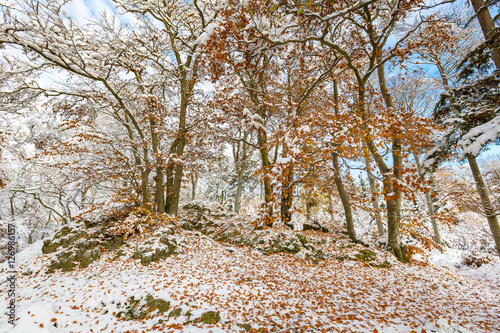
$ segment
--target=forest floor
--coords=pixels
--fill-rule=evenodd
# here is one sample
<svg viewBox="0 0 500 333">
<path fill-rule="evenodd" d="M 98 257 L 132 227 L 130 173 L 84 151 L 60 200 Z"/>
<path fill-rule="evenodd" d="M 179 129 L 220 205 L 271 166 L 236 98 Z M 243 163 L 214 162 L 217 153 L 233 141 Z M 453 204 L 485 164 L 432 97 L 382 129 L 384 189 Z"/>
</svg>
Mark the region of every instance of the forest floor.
<svg viewBox="0 0 500 333">
<path fill-rule="evenodd" d="M 88 267 L 67 272 L 58 270 L 49 274 L 47 270 L 51 256 L 41 254 L 42 242 L 37 242 L 17 255 L 17 301 L 16 306 L 17 326 L 10 325 L 4 315 L 7 310 L 7 283 L 3 283 L 0 289 L 5 298 L 0 305 L 0 332 L 35 333 L 40 332 L 238 332 L 500 332 L 500 263 L 497 258 L 479 268 L 463 267 L 453 264 L 453 252 L 443 253 L 435 250 L 425 259 L 407 264 L 398 263 L 386 252 L 371 244 L 370 249 L 376 253 L 379 262 L 392 263 L 388 268 L 383 265 L 371 265 L 368 261 L 344 259 L 364 248 L 360 245 L 344 247 L 337 246 L 335 256 L 317 263 L 286 253 L 264 255 L 252 248 L 218 242 L 195 231 L 179 229 L 175 232 L 181 241 L 176 254 L 146 266 L 131 257 L 132 249 L 125 247 L 125 255 L 117 258 L 114 252 L 106 252 Z M 165 312 L 157 314 L 156 307 L 143 319 L 127 320 L 116 316 L 128 306 L 146 309 L 154 303 L 144 303 L 147 295 L 170 302 Z M 327 240 L 336 235 L 314 231 L 301 231 L 306 237 Z M 0 266 L 0 280 L 4 282 L 8 273 L 5 263 Z M 203 324 L 208 317 L 205 313 L 213 314 L 216 324 Z M 140 244 L 144 239 L 134 236 L 130 242 Z M 278 228 L 273 233 L 284 232 Z"/>
</svg>

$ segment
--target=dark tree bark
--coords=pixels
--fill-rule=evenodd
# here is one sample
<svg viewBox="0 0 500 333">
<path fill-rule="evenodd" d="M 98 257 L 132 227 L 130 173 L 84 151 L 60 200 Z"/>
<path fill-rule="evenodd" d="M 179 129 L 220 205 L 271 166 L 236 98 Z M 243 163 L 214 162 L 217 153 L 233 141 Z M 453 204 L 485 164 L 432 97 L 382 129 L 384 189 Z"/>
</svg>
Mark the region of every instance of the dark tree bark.
<svg viewBox="0 0 500 333">
<path fill-rule="evenodd" d="M 246 142 L 247 136 L 248 138 L 248 133 L 245 132 L 243 136 L 243 141 L 238 142 L 237 146 L 233 145 L 233 156 L 235 164 L 235 168 L 237 173 L 237 188 L 235 196 L 235 203 L 234 210 L 237 214 L 240 212 L 242 191 L 243 189 L 243 178 L 245 171 L 247 160 L 248 149 L 248 145 Z"/>
<path fill-rule="evenodd" d="M 477 16 L 479 22 L 484 35 L 487 40 L 491 32 L 495 29 L 495 25 L 491 16 L 489 9 L 486 7 L 484 7 L 485 3 L 484 0 L 471 0 L 471 3 Z M 499 69 L 500 67 L 500 49 L 494 49 L 492 53 L 492 57 L 494 61 L 496 68 Z"/>
<path fill-rule="evenodd" d="M 265 203 L 264 226 L 270 227 L 273 225 L 272 220 L 273 211 L 272 206 L 272 189 L 270 179 L 271 166 L 269 158 L 268 146 L 267 141 L 267 136 L 265 132 L 259 131 L 257 135 L 259 149 L 261 156 L 263 172 L 263 176 L 264 198 Z"/>
<path fill-rule="evenodd" d="M 399 237 L 401 216 L 401 206 L 402 194 L 397 181 L 401 180 L 401 173 L 403 168 L 402 145 L 402 140 L 396 133 L 392 140 L 392 157 L 393 163 L 392 174 L 386 173 L 383 180 L 387 207 L 388 233 L 388 241 L 387 245 L 399 260 L 404 262 L 409 261 L 399 243 Z M 395 111 L 395 105 L 391 96 L 388 90 L 385 77 L 384 64 L 380 64 L 377 69 L 379 84 L 382 95 L 387 108 Z"/>
<path fill-rule="evenodd" d="M 478 190 L 482 204 L 484 210 L 496 245 L 497 251 L 500 257 L 500 226 L 496 215 L 494 211 L 484 182 L 479 168 L 476 160 L 475 156 L 468 155 L 467 158 L 475 181 L 477 190 Z"/>
<path fill-rule="evenodd" d="M 498 253 L 500 257 L 500 226 L 496 215 L 492 207 L 488 192 L 485 185 L 479 168 L 477 164 L 475 156 L 469 155 L 467 157 L 481 200 L 496 246 Z M 484 7 L 485 4 L 483 0 L 471 0 L 472 5 L 476 13 L 485 38 L 488 39 L 490 34 L 495 29 L 495 25 L 487 7 Z M 494 49 L 492 52 L 492 56 L 497 70 L 500 69 L 500 49 Z"/>
<path fill-rule="evenodd" d="M 294 166 L 293 163 L 290 163 L 284 172 L 282 183 L 281 206 L 281 220 L 284 224 L 293 229 L 293 225 L 291 222 L 292 215 L 291 210 L 293 202 L 293 198 L 294 182 L 293 177 L 294 175 L 293 170 Z"/>
<path fill-rule="evenodd" d="M 334 171 L 334 180 L 344 209 L 346 225 L 349 238 L 353 241 L 357 242 L 354 226 L 352 214 L 351 204 L 347 193 L 343 184 L 342 179 L 340 173 L 340 166 L 338 160 L 338 154 L 334 152 L 332 155 L 332 159 Z"/>
</svg>

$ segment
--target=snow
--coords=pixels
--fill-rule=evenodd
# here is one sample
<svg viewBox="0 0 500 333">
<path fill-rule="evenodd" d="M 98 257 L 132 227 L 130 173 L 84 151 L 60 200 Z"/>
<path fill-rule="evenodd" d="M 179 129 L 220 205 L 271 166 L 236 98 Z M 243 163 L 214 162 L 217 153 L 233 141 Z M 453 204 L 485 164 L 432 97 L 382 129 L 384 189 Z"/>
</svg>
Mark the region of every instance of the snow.
<svg viewBox="0 0 500 333">
<path fill-rule="evenodd" d="M 462 261 L 461 252 L 457 250 L 449 249 L 443 253 L 437 249 L 433 249 L 431 253 L 431 257 L 430 262 L 438 267 L 459 267 Z"/>
<path fill-rule="evenodd" d="M 243 330 L 235 323 L 249 323 L 254 328 L 265 327 L 280 331 L 293 330 L 316 332 L 326 331 L 367 332 L 409 332 L 413 329 L 435 332 L 480 332 L 488 325 L 490 330 L 500 329 L 500 321 L 496 314 L 500 313 L 498 276 L 500 271 L 498 262 L 481 266 L 481 269 L 459 268 L 461 254 L 456 251 L 433 251 L 428 258 L 432 265 L 405 265 L 394 262 L 391 268 L 372 267 L 359 261 L 330 259 L 318 264 L 286 254 L 264 255 L 243 247 L 228 246 L 214 241 L 204 236 L 185 231 L 181 236 L 183 247 L 178 254 L 146 267 L 129 258 L 132 250 L 125 248 L 127 255 L 113 261 L 111 252 L 87 268 L 69 272 L 43 273 L 51 256 L 41 256 L 41 242 L 37 242 L 18 254 L 18 280 L 18 324 L 13 328 L 2 318 L 0 325 L 0 332 L 123 332 L 127 331 L 216 332 L 239 332 Z M 219 311 L 222 320 L 216 325 L 205 325 L 187 321 L 187 317 L 170 318 L 166 315 L 131 321 L 120 320 L 112 314 L 124 309 L 121 305 L 131 297 L 142 298 L 149 295 L 171 301 L 171 306 L 190 310 L 192 320 L 208 310 Z M 0 281 L 5 279 L 5 265 L 1 265 Z M 376 251 L 377 255 L 390 256 L 386 251 Z M 5 311 L 6 302 L 1 302 L 0 311 Z"/>
<path fill-rule="evenodd" d="M 208 41 L 210 37 L 213 33 L 216 28 L 219 27 L 220 23 L 218 22 L 211 22 L 205 27 L 204 32 L 200 35 L 196 41 L 196 44 L 204 44 Z"/>
<path fill-rule="evenodd" d="M 310 126 L 306 125 L 304 125 L 299 128 L 299 132 L 303 132 L 305 134 L 310 132 L 311 130 Z"/>
<path fill-rule="evenodd" d="M 293 158 L 289 156 L 290 157 L 285 157 L 279 156 L 276 161 L 277 164 L 287 165 L 289 163 L 293 161 Z"/>
<path fill-rule="evenodd" d="M 380 244 L 387 244 L 388 240 L 388 237 L 386 233 L 385 235 L 381 237 L 376 241 Z"/>
<path fill-rule="evenodd" d="M 34 144 L 33 143 L 29 143 L 23 145 L 24 156 L 27 158 L 31 158 L 31 157 L 35 156 L 36 152 L 36 149 Z"/>
<path fill-rule="evenodd" d="M 500 136 L 500 116 L 498 116 L 486 123 L 475 127 L 460 139 L 457 145 L 464 150 L 463 151 L 460 157 L 462 159 L 468 155 L 472 155 L 477 156 L 481 151 L 488 143 L 495 142 Z"/>
<path fill-rule="evenodd" d="M 30 132 L 29 128 L 23 125 L 21 125 L 17 131 L 15 137 L 20 141 L 24 141 L 29 137 L 31 132 Z"/>
<path fill-rule="evenodd" d="M 436 267 L 449 269 L 458 275 L 481 282 L 487 283 L 500 288 L 500 261 L 495 256 L 491 258 L 492 262 L 483 264 L 479 267 L 467 266 L 464 263 L 464 257 L 471 254 L 466 251 L 464 251 L 448 248 L 443 252 L 436 249 L 432 250 L 429 260 Z"/>
</svg>

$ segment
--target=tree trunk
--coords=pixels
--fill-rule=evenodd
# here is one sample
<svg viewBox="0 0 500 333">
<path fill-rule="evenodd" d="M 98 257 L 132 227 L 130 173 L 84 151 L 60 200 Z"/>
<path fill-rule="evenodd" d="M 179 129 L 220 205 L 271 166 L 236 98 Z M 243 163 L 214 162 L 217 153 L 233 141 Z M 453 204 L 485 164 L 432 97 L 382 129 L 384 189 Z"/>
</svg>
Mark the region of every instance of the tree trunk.
<svg viewBox="0 0 500 333">
<path fill-rule="evenodd" d="M 402 161 L 401 151 L 402 149 L 401 139 L 395 137 L 392 144 L 393 175 L 390 179 L 391 184 L 390 188 L 393 195 L 386 197 L 388 216 L 388 246 L 401 262 L 407 262 L 408 259 L 399 244 L 400 218 L 402 194 L 397 181 L 401 179 Z"/>
<path fill-rule="evenodd" d="M 140 172 L 141 176 L 141 184 L 142 204 L 148 205 L 150 200 L 149 193 L 149 176 L 150 170 L 148 166 L 149 162 L 147 153 L 147 149 L 143 149 L 144 158 L 144 162 L 141 161 L 139 154 L 138 147 L 132 145 L 132 152 L 134 159 L 135 164 Z M 128 136 L 132 142 L 135 138 L 131 127 L 128 122 L 135 121 L 128 114 L 125 114 L 125 126 L 127 130 Z"/>
<path fill-rule="evenodd" d="M 174 178 L 174 174 L 175 164 L 173 161 L 169 161 L 168 165 L 165 172 L 166 173 L 165 190 L 166 194 L 165 205 L 165 209 L 168 214 L 171 214 L 172 199 L 173 195 Z M 177 138 L 172 144 L 169 151 L 170 155 L 174 154 L 175 153 L 177 149 L 177 145 L 179 141 Z"/>
<path fill-rule="evenodd" d="M 331 193 L 328 193 L 328 201 L 329 211 L 331 218 L 332 222 L 334 221 L 334 217 L 333 202 Z"/>
<path fill-rule="evenodd" d="M 241 76 L 239 76 L 240 81 L 245 88 L 254 105 L 256 108 L 257 114 L 261 120 L 261 124 L 264 129 L 259 129 L 257 132 L 257 137 L 258 145 L 261 157 L 263 176 L 263 184 L 265 208 L 264 210 L 263 223 L 265 227 L 272 227 L 272 218 L 273 214 L 272 199 L 272 190 L 270 180 L 271 165 L 269 157 L 269 152 L 265 127 L 264 120 L 266 117 L 266 106 L 261 101 L 258 92 L 263 84 L 265 87 L 265 80 L 261 80 L 262 77 L 256 81 L 256 75 L 261 75 L 262 71 L 260 74 L 252 73 L 247 81 Z M 262 60 L 267 63 L 267 57 L 263 57 Z"/>
<path fill-rule="evenodd" d="M 401 178 L 401 172 L 403 167 L 402 148 L 402 139 L 396 135 L 392 140 L 392 152 L 393 168 L 391 176 L 384 176 L 384 186 L 388 192 L 386 193 L 386 197 L 388 220 L 388 246 L 400 261 L 404 262 L 408 261 L 399 244 L 400 213 L 401 209 L 401 191 L 397 183 Z M 384 65 L 382 64 L 378 66 L 377 71 L 380 90 L 387 108 L 395 111 L 395 105 L 387 87 L 385 76 Z"/>
<path fill-rule="evenodd" d="M 340 175 L 340 167 L 338 161 L 338 155 L 335 151 L 332 154 L 332 159 L 334 170 L 334 180 L 344 209 L 346 224 L 348 235 L 352 241 L 357 242 L 353 221 L 351 205 Z"/>
<path fill-rule="evenodd" d="M 148 204 L 150 200 L 149 185 L 149 178 L 150 170 L 147 168 L 143 168 L 143 171 L 141 171 L 141 188 L 142 194 L 143 204 Z"/>
<path fill-rule="evenodd" d="M 235 213 L 240 213 L 241 201 L 242 192 L 243 186 L 243 178 L 244 172 L 245 170 L 243 166 L 240 166 L 237 176 L 237 188 L 235 196 L 235 205 L 234 209 Z"/>
<path fill-rule="evenodd" d="M 384 227 L 382 221 L 380 212 L 379 199 L 377 194 L 377 190 L 376 186 L 375 179 L 371 173 L 371 167 L 369 158 L 366 154 L 365 157 L 365 161 L 367 169 L 368 179 L 370 190 L 372 197 L 372 205 L 374 209 L 375 218 L 379 236 L 384 234 Z"/>
<path fill-rule="evenodd" d="M 478 165 L 475 156 L 471 156 L 467 156 L 469 165 L 475 181 L 477 190 L 478 190 L 485 213 L 495 242 L 498 254 L 500 255 L 500 229 L 498 220 L 494 212 Z M 490 14 L 488 8 L 484 7 L 484 0 L 470 0 L 475 11 L 485 38 L 488 39 L 488 35 L 496 28 Z M 500 49 L 496 49 L 492 51 L 492 55 L 496 68 L 500 69 Z M 443 81 L 443 85 L 448 89 L 448 83 L 441 74 Z"/>
<path fill-rule="evenodd" d="M 394 188 L 392 183 L 392 179 L 387 179 L 387 177 L 384 181 L 384 187 L 389 194 L 393 194 L 390 196 L 386 196 L 387 211 L 388 225 L 388 240 L 387 245 L 391 251 L 400 261 L 404 262 L 408 261 L 406 256 L 399 243 L 400 216 L 401 204 L 401 198 L 392 198 L 394 194 Z"/>
<path fill-rule="evenodd" d="M 291 213 L 291 209 L 293 202 L 293 195 L 294 185 L 293 176 L 294 176 L 293 172 L 294 166 L 291 161 L 288 166 L 284 172 L 282 184 L 281 205 L 281 221 L 287 226 L 293 229 L 293 225 L 291 222 L 292 215 Z"/>
<path fill-rule="evenodd" d="M 485 38 L 488 39 L 489 37 L 488 35 L 495 29 L 495 25 L 493 21 L 488 8 L 483 6 L 485 5 L 484 0 L 471 0 L 472 5 L 476 14 Z M 497 69 L 500 69 L 500 49 L 494 49 L 492 52 L 492 56 Z"/>
<path fill-rule="evenodd" d="M 184 151 L 186 140 L 186 119 L 189 97 L 191 88 L 186 81 L 185 76 L 181 81 L 181 101 L 179 119 L 178 136 L 176 140 L 175 151 L 177 158 L 182 158 Z M 169 208 L 168 213 L 177 216 L 180 197 L 183 173 L 183 162 L 177 162 L 174 169 L 175 170 L 172 187 L 172 191 L 169 203 Z"/>
<path fill-rule="evenodd" d="M 357 242 L 353 221 L 351 205 L 340 174 L 340 167 L 338 161 L 339 156 L 336 151 L 332 153 L 332 160 L 334 171 L 334 180 L 344 209 L 346 224 L 348 235 L 354 242 Z M 334 105 L 335 115 L 338 116 L 339 114 L 339 103 L 338 84 L 336 79 L 333 80 L 334 96 Z M 331 205 L 331 201 L 329 197 L 329 202 Z"/>
<path fill-rule="evenodd" d="M 496 245 L 497 251 L 500 257 L 500 226 L 496 215 L 491 204 L 487 190 L 481 174 L 475 157 L 470 155 L 467 157 L 476 185 L 477 190 L 478 190 L 485 213 Z"/>
<path fill-rule="evenodd" d="M 425 198 L 428 210 L 429 215 L 432 225 L 434 232 L 434 239 L 436 243 L 440 245 L 442 242 L 440 233 L 437 222 L 435 218 L 435 214 L 430 194 L 429 190 L 426 190 L 424 194 L 425 194 Z M 416 163 L 418 173 L 421 175 L 421 167 L 418 155 L 414 153 L 413 153 Z"/>
<path fill-rule="evenodd" d="M 233 144 L 233 156 L 235 164 L 235 168 L 237 172 L 237 188 L 235 196 L 235 203 L 234 210 L 236 213 L 240 213 L 242 191 L 243 187 L 243 178 L 246 166 L 248 146 L 245 142 L 238 142 L 237 149 Z M 248 134 L 247 132 L 244 132 L 243 141 L 246 141 Z M 240 155 L 240 146 L 242 151 L 241 157 Z"/>
<path fill-rule="evenodd" d="M 174 165 L 171 161 L 166 169 L 166 177 L 165 186 L 166 190 L 165 191 L 166 195 L 165 204 L 165 209 L 167 213 L 170 213 L 170 209 L 171 199 L 173 191 L 173 180 L 174 178 L 173 173 L 174 169 Z"/>
<path fill-rule="evenodd" d="M 474 156 L 467 156 L 470 165 L 483 206 L 487 216 L 488 221 L 496 246 L 498 254 L 500 255 L 500 229 L 497 217 L 494 213 L 488 194 L 478 166 Z M 488 8 L 484 7 L 484 0 L 470 0 L 476 13 L 484 35 L 487 40 L 490 33 L 496 28 L 491 16 Z M 500 70 L 500 49 L 494 49 L 492 52 L 492 57 L 494 61 L 496 68 Z"/>
<path fill-rule="evenodd" d="M 221 206 L 223 206 L 225 201 L 225 191 L 223 190 L 221 190 L 221 194 L 219 198 L 220 201 L 219 202 Z"/>
<path fill-rule="evenodd" d="M 156 174 L 154 178 L 156 187 L 155 196 L 157 207 L 157 211 L 160 213 L 165 213 L 164 192 L 164 185 L 163 183 L 164 179 L 163 170 L 161 167 L 157 167 L 156 170 Z"/>
<path fill-rule="evenodd" d="M 172 194 L 169 207 L 169 211 L 168 213 L 173 215 L 177 215 L 180 197 L 180 193 L 182 182 L 183 170 L 183 166 L 182 162 L 175 164 L 175 170 L 172 189 Z M 181 137 L 178 144 L 176 155 L 180 158 L 183 154 L 185 142 L 185 138 Z"/>
<path fill-rule="evenodd" d="M 196 190 L 198 178 L 197 178 L 196 174 L 193 174 L 191 177 L 191 183 L 192 187 L 191 194 L 191 201 L 194 201 L 196 197 Z"/>
<path fill-rule="evenodd" d="M 150 116 L 150 120 L 152 143 L 152 148 L 154 153 L 156 157 L 156 174 L 154 178 L 156 187 L 155 190 L 155 199 L 157 207 L 157 211 L 160 213 L 165 213 L 165 209 L 164 182 L 163 166 L 163 161 L 159 153 L 158 140 L 158 135 L 156 131 L 157 126 L 155 121 Z"/>
<path fill-rule="evenodd" d="M 306 221 L 309 222 L 311 221 L 311 189 L 308 189 L 306 193 L 305 199 L 306 213 Z"/>
<path fill-rule="evenodd" d="M 15 210 L 14 205 L 15 193 L 14 195 L 10 197 L 10 203 L 11 215 L 13 219 L 15 216 Z"/>
<path fill-rule="evenodd" d="M 265 203 L 264 224 L 265 226 L 270 227 L 272 226 L 272 216 L 273 212 L 272 207 L 272 190 L 270 180 L 270 171 L 271 171 L 268 151 L 267 142 L 267 136 L 265 132 L 259 131 L 257 137 L 258 139 L 259 149 L 261 156 L 263 171 L 263 176 L 264 198 Z"/>
</svg>

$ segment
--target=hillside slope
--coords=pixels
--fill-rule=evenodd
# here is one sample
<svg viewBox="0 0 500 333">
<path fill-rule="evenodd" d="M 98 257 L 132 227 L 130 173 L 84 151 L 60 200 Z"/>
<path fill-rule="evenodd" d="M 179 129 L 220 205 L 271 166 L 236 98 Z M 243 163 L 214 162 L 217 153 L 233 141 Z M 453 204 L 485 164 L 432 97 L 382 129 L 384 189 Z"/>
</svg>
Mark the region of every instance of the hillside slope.
<svg viewBox="0 0 500 333">
<path fill-rule="evenodd" d="M 434 266 L 426 262 L 398 263 L 386 252 L 372 244 L 367 248 L 349 243 L 343 234 L 334 230 L 328 233 L 311 230 L 296 232 L 283 228 L 258 231 L 267 236 L 253 243 L 236 246 L 228 235 L 223 241 L 214 241 L 220 233 L 209 228 L 227 231 L 230 224 L 235 231 L 235 216 L 221 216 L 213 219 L 202 217 L 191 231 L 181 228 L 180 223 L 168 226 L 176 243 L 175 251 L 164 258 L 143 261 L 137 257 L 137 250 L 149 242 L 153 252 L 158 244 L 151 241 L 159 230 L 132 235 L 118 250 L 105 250 L 87 267 L 64 271 L 60 269 L 47 270 L 57 254 L 42 254 L 42 242 L 37 243 L 18 254 L 17 325 L 13 328 L 2 316 L 0 332 L 246 332 L 496 332 L 500 331 L 500 279 L 479 279 L 469 269 L 468 277 L 459 275 L 457 269 Z M 326 259 L 308 259 L 304 252 L 313 253 L 319 248 Z M 482 270 L 500 271 L 500 263 L 496 261 L 482 266 Z M 303 242 L 292 241 L 291 244 L 300 244 L 307 249 L 293 249 L 287 241 L 295 237 Z M 0 269 L 2 282 L 6 277 L 6 268 L 4 264 Z M 0 311 L 5 314 L 7 302 L 1 302 Z M 262 250 L 272 243 L 274 251 Z M 7 284 L 2 284 L 2 291 L 6 296 Z M 275 239 L 281 239 L 284 243 L 280 246 Z"/>
</svg>

